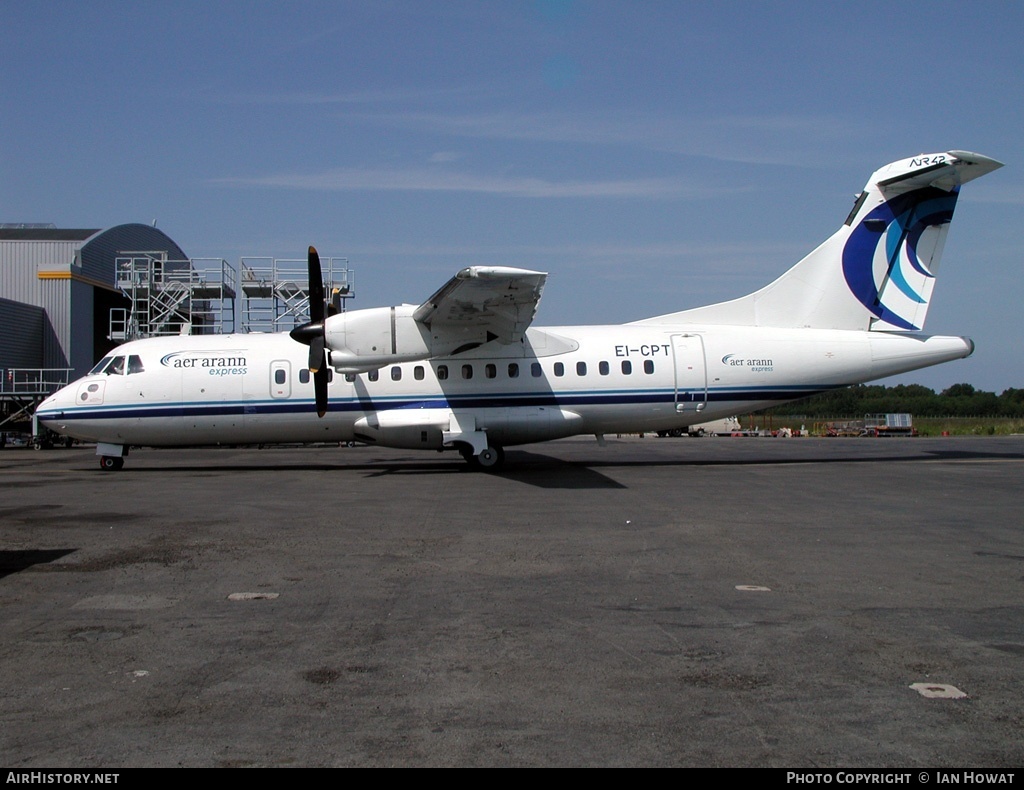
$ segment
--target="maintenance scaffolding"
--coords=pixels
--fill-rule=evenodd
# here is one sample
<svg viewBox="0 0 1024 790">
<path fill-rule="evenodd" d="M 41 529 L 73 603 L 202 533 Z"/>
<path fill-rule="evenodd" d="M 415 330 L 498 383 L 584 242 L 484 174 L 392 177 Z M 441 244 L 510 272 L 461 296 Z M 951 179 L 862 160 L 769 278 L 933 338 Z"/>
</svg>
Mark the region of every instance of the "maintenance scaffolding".
<svg viewBox="0 0 1024 790">
<path fill-rule="evenodd" d="M 309 321 L 309 282 L 307 261 L 303 259 L 281 259 L 266 257 L 242 257 L 241 262 L 241 287 L 243 298 L 241 332 L 277 332 L 290 330 Z M 324 282 L 325 292 L 341 313 L 345 311 L 348 299 L 354 298 L 354 273 L 348 266 L 348 258 L 320 258 Z"/>
<path fill-rule="evenodd" d="M 116 259 L 116 286 L 131 300 L 129 309 L 116 308 L 111 311 L 109 339 L 122 342 L 138 338 L 182 334 L 216 334 L 234 331 L 237 272 L 223 259 L 202 258 L 185 260 L 169 260 L 165 251 L 122 252 Z"/>
<path fill-rule="evenodd" d="M 242 307 L 240 325 L 236 326 L 236 300 L 239 290 L 238 271 L 223 259 L 205 258 L 169 260 L 165 251 L 122 252 L 116 260 L 116 285 L 130 301 L 130 307 L 111 309 L 108 338 L 116 342 L 148 337 L 185 334 L 212 334 L 286 331 L 309 321 L 309 279 L 306 260 L 263 257 L 243 257 L 240 264 Z M 345 311 L 347 300 L 354 297 L 354 276 L 347 258 L 321 258 L 326 293 L 340 311 Z"/>
</svg>

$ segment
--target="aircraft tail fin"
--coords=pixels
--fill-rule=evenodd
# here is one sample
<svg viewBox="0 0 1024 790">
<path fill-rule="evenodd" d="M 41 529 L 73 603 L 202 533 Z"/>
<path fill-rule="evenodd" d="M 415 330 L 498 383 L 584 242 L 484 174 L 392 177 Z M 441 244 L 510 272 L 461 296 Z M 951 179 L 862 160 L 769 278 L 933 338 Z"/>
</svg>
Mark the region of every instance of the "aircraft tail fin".
<svg viewBox="0 0 1024 790">
<path fill-rule="evenodd" d="M 1000 162 L 975 153 L 955 150 L 944 153 L 924 154 L 889 164 L 873 173 L 842 227 L 777 280 L 758 291 L 739 299 L 634 322 L 644 324 L 704 324 L 900 331 L 917 331 L 923 327 L 948 229 L 961 185 L 1002 166 Z"/>
</svg>

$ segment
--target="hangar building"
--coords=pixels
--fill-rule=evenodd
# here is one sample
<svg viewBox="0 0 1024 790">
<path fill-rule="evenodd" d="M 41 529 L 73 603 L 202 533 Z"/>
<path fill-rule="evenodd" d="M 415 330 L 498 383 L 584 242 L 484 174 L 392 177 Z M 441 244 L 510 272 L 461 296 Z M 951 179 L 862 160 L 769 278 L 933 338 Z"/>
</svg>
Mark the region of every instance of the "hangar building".
<svg viewBox="0 0 1024 790">
<path fill-rule="evenodd" d="M 176 242 L 156 227 L 131 222 L 106 229 L 61 229 L 53 225 L 0 224 L 0 431 L 9 430 L 12 422 L 23 422 L 45 395 L 88 372 L 110 349 L 130 339 L 162 335 L 288 330 L 308 320 L 308 273 L 305 259 L 242 258 L 240 284 L 236 269 L 222 259 L 189 259 Z M 322 258 L 326 287 L 340 299 L 341 310 L 354 293 L 346 259 Z M 235 327 L 236 289 L 244 299 L 240 327 Z"/>
<path fill-rule="evenodd" d="M 0 336 L 5 340 L 0 346 L 0 368 L 70 369 L 72 378 L 87 372 L 102 355 L 118 343 L 107 338 L 111 308 L 129 308 L 129 301 L 118 287 L 116 259 L 127 251 L 162 251 L 168 260 L 185 261 L 188 257 L 173 240 L 157 228 L 141 224 L 125 224 L 106 229 L 61 229 L 51 226 L 0 226 Z"/>
</svg>

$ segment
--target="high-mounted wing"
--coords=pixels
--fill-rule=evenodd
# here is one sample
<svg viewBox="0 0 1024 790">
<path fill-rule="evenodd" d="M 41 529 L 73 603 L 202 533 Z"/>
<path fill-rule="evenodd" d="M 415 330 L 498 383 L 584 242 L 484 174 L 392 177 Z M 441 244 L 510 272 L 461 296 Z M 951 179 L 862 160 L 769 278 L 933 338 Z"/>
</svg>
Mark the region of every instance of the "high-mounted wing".
<svg viewBox="0 0 1024 790">
<path fill-rule="evenodd" d="M 448 333 L 465 339 L 469 334 L 479 335 L 484 342 L 495 339 L 504 344 L 519 342 L 534 318 L 546 278 L 546 273 L 508 267 L 493 267 L 475 266 L 463 269 L 413 312 L 413 319 L 430 328 L 433 337 L 442 337 Z"/>
</svg>

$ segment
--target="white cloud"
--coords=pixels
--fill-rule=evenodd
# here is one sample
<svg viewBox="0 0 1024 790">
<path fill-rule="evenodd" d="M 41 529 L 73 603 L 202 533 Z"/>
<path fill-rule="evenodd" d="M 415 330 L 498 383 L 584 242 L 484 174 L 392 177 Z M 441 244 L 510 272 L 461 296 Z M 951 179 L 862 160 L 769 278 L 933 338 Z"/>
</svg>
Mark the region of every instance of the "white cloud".
<svg viewBox="0 0 1024 790">
<path fill-rule="evenodd" d="M 701 197 L 709 194 L 706 188 L 671 179 L 659 178 L 616 180 L 585 180 L 553 181 L 540 178 L 499 175 L 481 175 L 426 168 L 397 169 L 343 168 L 313 173 L 299 173 L 213 179 L 210 183 L 223 186 L 279 188 L 324 191 L 408 191 L 481 193 L 512 197 L 539 198 L 636 198 Z"/>
<path fill-rule="evenodd" d="M 684 118 L 649 113 L 619 112 L 615 116 L 560 112 L 522 113 L 513 111 L 458 113 L 405 111 L 401 113 L 357 111 L 346 115 L 347 119 L 465 137 L 503 140 L 628 146 L 640 149 L 705 157 L 732 162 L 796 165 L 825 162 L 836 163 L 836 146 L 852 144 L 867 134 L 867 124 L 825 115 L 782 114 L 758 116 L 696 116 Z"/>
</svg>

